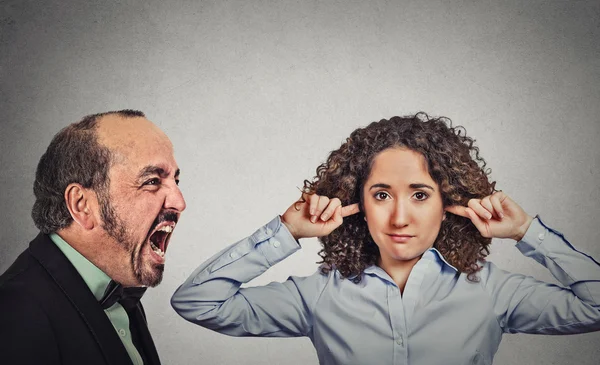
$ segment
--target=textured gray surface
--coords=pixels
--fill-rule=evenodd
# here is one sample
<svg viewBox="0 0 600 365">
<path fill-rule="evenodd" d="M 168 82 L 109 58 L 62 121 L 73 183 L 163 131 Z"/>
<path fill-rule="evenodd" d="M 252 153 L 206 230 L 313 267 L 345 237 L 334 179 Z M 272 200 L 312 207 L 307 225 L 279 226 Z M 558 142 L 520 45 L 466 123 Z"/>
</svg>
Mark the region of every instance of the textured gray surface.
<svg viewBox="0 0 600 365">
<path fill-rule="evenodd" d="M 186 323 L 171 310 L 168 299 L 177 286 L 202 261 L 231 242 L 245 236 L 283 210 L 296 198 L 303 179 L 314 175 L 314 168 L 356 127 L 381 118 L 421 111 L 449 116 L 475 136 L 499 186 L 532 214 L 539 214 L 578 247 L 600 259 L 596 228 L 600 201 L 599 177 L 600 157 L 600 3 L 593 1 L 474 2 L 470 1 L 124 1 L 117 5 L 102 1 L 0 1 L 0 173 L 3 237 L 0 246 L 0 271 L 4 271 L 37 232 L 29 216 L 35 165 L 55 132 L 88 113 L 124 108 L 139 108 L 167 132 L 175 144 L 178 161 L 182 169 L 182 188 L 188 203 L 167 254 L 167 268 L 163 283 L 144 298 L 155 340 L 164 364 L 316 364 L 316 357 L 308 339 L 232 339 Z M 496 358 L 496 364 L 596 364 L 600 354 L 600 333 L 561 337 L 506 335 Z M 256 284 L 314 272 L 317 241 L 307 241 L 304 250 L 269 271 Z M 495 241 L 491 258 L 503 268 L 552 280 L 537 264 L 520 256 L 508 241 Z"/>
</svg>

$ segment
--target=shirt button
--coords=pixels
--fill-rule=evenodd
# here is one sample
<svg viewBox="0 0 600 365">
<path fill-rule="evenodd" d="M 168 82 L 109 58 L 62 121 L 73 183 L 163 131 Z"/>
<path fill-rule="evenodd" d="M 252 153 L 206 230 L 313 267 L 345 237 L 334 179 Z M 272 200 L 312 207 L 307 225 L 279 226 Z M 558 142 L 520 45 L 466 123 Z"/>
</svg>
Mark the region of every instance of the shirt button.
<svg viewBox="0 0 600 365">
<path fill-rule="evenodd" d="M 403 346 L 403 340 L 402 336 L 401 336 L 397 338 L 396 343 L 401 346 Z"/>
<path fill-rule="evenodd" d="M 233 259 L 237 257 L 237 255 L 235 251 L 231 251 L 233 252 L 230 252 L 229 257 Z"/>
<path fill-rule="evenodd" d="M 273 247 L 277 248 L 280 247 L 280 243 L 277 241 L 273 241 L 272 243 Z"/>
<path fill-rule="evenodd" d="M 540 241 L 544 239 L 545 238 L 545 234 L 544 233 L 540 233 L 538 236 L 538 238 Z"/>
<path fill-rule="evenodd" d="M 123 329 L 119 329 L 119 331 L 118 332 L 121 337 L 125 337 L 126 335 L 126 331 Z"/>
</svg>

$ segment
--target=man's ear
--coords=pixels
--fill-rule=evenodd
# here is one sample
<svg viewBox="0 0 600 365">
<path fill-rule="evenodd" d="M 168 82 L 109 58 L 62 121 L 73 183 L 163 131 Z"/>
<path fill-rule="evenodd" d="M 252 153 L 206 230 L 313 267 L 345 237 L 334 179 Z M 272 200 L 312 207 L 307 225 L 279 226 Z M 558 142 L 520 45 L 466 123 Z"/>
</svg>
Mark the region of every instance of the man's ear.
<svg viewBox="0 0 600 365">
<path fill-rule="evenodd" d="M 92 190 L 84 188 L 79 183 L 71 183 L 66 187 L 64 196 L 67 207 L 74 221 L 86 230 L 90 230 L 94 228 L 96 224 L 96 218 L 94 208 L 97 204 L 96 194 Z"/>
</svg>

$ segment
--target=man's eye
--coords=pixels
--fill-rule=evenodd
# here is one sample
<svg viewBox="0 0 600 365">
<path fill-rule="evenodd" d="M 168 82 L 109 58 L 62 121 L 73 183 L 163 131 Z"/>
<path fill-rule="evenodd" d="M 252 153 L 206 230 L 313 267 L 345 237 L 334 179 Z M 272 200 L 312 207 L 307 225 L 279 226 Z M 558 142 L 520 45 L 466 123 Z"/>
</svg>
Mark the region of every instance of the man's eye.
<svg viewBox="0 0 600 365">
<path fill-rule="evenodd" d="M 161 182 L 160 181 L 158 178 L 154 178 L 152 179 L 151 179 L 143 183 L 145 184 L 142 185 L 157 185 Z"/>
<path fill-rule="evenodd" d="M 414 195 L 415 199 L 419 201 L 425 200 L 429 197 L 428 196 L 426 193 L 422 192 L 416 192 Z"/>
<path fill-rule="evenodd" d="M 387 192 L 383 192 L 383 191 L 381 192 L 377 192 L 374 196 L 376 200 L 385 200 L 389 198 L 389 194 Z"/>
</svg>

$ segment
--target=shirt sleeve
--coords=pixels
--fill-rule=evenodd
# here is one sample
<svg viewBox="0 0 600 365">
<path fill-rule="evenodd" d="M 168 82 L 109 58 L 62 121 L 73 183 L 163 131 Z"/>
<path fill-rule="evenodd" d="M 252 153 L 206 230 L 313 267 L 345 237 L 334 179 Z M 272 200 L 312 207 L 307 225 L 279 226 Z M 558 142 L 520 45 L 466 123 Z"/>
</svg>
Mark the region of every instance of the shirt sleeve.
<svg viewBox="0 0 600 365">
<path fill-rule="evenodd" d="M 524 255 L 533 259 L 547 268 L 562 285 L 560 286 L 539 281 L 531 277 L 507 272 L 498 268 L 488 262 L 482 276 L 485 286 L 492 298 L 495 313 L 504 332 L 513 333 L 554 334 L 573 334 L 600 330 L 600 264 L 591 257 L 575 249 L 564 237 L 561 233 L 548 227 L 536 217 L 522 240 L 517 243 L 517 247 Z"/>
<path fill-rule="evenodd" d="M 226 248 L 198 267 L 191 275 L 176 291 L 171 299 L 171 303 L 176 312 L 187 320 L 204 327 L 232 336 L 260 336 L 287 337 L 306 336 L 312 326 L 312 308 L 326 281 L 326 277 L 318 272 L 308 277 L 290 277 L 284 283 L 274 282 L 264 286 L 245 288 L 240 288 L 241 284 L 249 281 L 260 275 L 272 266 L 299 250 L 300 246 L 283 224 L 278 216 L 250 236 Z"/>
</svg>

